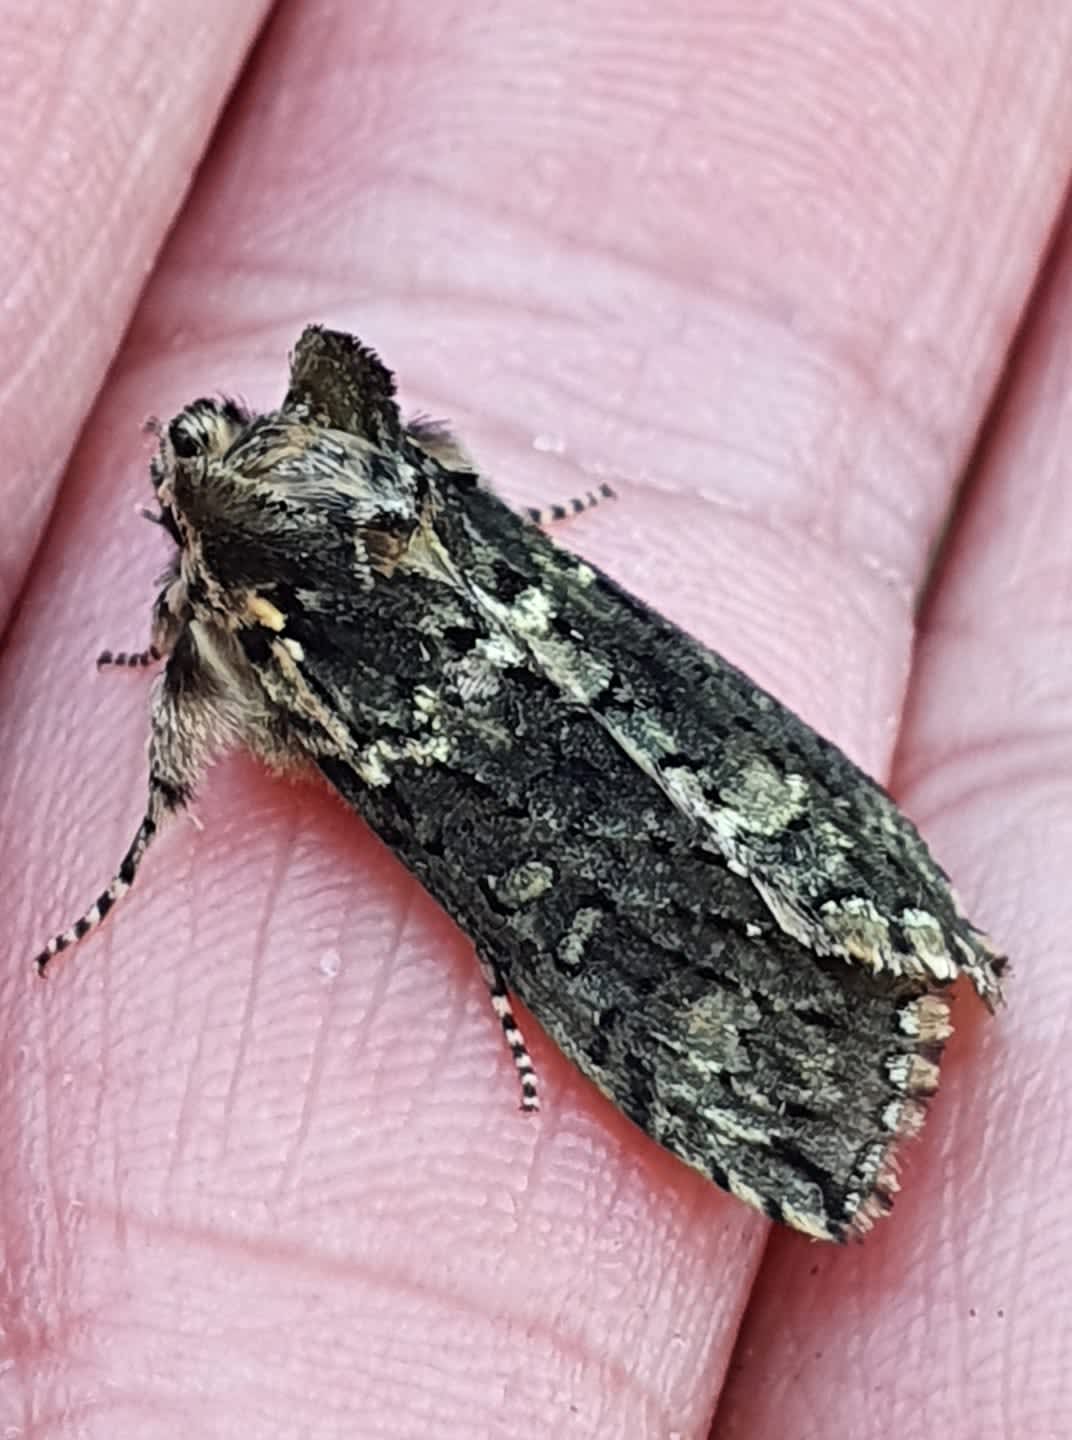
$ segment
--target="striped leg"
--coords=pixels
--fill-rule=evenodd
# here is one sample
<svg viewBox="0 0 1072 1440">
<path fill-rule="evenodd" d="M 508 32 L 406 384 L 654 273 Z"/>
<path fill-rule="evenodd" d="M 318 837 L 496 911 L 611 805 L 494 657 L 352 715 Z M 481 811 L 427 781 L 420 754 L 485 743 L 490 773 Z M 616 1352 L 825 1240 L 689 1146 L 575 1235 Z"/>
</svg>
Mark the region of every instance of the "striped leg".
<svg viewBox="0 0 1072 1440">
<path fill-rule="evenodd" d="M 98 669 L 112 667 L 145 668 L 159 661 L 163 657 L 154 644 L 143 650 L 135 652 L 115 652 L 105 649 L 97 657 L 96 664 Z"/>
<path fill-rule="evenodd" d="M 43 976 L 51 960 L 97 928 L 132 885 L 143 858 L 166 819 L 186 805 L 203 764 L 206 739 L 205 713 L 198 699 L 183 698 L 180 682 L 166 672 L 154 697 L 149 762 L 149 787 L 145 814 L 114 877 L 90 907 L 72 925 L 49 941 L 34 959 L 39 973 Z"/>
<path fill-rule="evenodd" d="M 479 956 L 481 969 L 488 986 L 493 1008 L 500 1021 L 505 1039 L 511 1052 L 520 1081 L 521 1095 L 521 1110 L 528 1112 L 537 1112 L 540 1108 L 538 1086 L 534 1067 L 524 1039 L 513 1013 L 512 1006 L 501 972 L 495 963 Z"/>
<path fill-rule="evenodd" d="M 557 504 L 542 508 L 527 507 L 524 512 L 528 519 L 534 523 L 543 526 L 558 522 L 583 513 L 596 507 L 603 501 L 617 498 L 612 488 L 604 482 L 594 491 L 587 492 L 584 496 L 573 498 L 564 504 Z"/>
<path fill-rule="evenodd" d="M 142 860 L 157 831 L 158 823 L 152 814 L 152 802 L 114 878 L 89 909 L 67 929 L 54 937 L 34 959 L 39 975 L 44 976 L 49 962 L 57 955 L 83 938 L 100 925 L 118 900 L 129 890 Z"/>
</svg>

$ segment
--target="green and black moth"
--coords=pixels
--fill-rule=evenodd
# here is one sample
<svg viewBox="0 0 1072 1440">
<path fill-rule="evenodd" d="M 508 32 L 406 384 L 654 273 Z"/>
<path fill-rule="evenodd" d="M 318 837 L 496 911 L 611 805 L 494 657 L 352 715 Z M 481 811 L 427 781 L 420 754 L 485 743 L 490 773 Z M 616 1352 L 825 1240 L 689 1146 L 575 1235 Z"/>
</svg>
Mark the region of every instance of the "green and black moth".
<svg viewBox="0 0 1072 1440">
<path fill-rule="evenodd" d="M 947 988 L 963 972 L 991 1009 L 999 1002 L 1003 959 L 962 914 L 945 875 L 892 799 L 834 747 L 743 674 L 544 535 L 538 513 L 518 514 L 497 497 L 446 428 L 400 417 L 393 378 L 374 353 L 350 336 L 310 326 L 295 347 L 287 394 L 279 410 L 255 416 L 233 402 L 198 399 L 162 428 L 151 470 L 158 514 L 177 551 L 154 608 L 149 650 L 100 658 L 107 663 L 164 664 L 153 691 L 147 811 L 113 881 L 87 913 L 38 956 L 39 968 L 101 922 L 128 888 L 163 822 L 184 808 L 207 761 L 225 748 L 242 744 L 273 767 L 318 769 L 472 939 L 519 1075 L 523 1109 L 537 1109 L 537 1080 L 509 998 L 518 995 L 570 1060 L 656 1142 L 770 1217 L 830 1241 L 864 1232 L 892 1203 L 897 1142 L 918 1130 L 949 1032 Z"/>
</svg>

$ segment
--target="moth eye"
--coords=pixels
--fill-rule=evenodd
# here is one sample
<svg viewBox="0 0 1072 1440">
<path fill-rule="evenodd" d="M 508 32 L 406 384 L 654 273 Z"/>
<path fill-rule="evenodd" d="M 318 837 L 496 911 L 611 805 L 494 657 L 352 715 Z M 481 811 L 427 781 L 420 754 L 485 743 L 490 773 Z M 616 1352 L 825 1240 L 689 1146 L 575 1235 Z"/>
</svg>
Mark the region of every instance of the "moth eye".
<svg viewBox="0 0 1072 1440">
<path fill-rule="evenodd" d="M 167 434 L 175 458 L 180 461 L 190 461 L 205 456 L 223 455 L 250 421 L 248 413 L 233 400 L 202 398 L 185 407 L 167 426 Z"/>
<path fill-rule="evenodd" d="M 171 422 L 168 428 L 168 436 L 177 459 L 188 460 L 196 458 L 203 448 L 204 440 L 190 431 L 181 417 Z"/>
</svg>

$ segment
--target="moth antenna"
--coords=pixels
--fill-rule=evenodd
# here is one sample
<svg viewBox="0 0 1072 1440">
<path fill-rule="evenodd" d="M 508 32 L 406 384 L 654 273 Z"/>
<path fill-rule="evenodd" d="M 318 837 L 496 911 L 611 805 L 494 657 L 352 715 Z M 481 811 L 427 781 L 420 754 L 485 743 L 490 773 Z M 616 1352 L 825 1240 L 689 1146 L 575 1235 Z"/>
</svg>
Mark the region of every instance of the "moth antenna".
<svg viewBox="0 0 1072 1440">
<path fill-rule="evenodd" d="M 67 929 L 53 938 L 34 959 L 39 975 L 43 976 L 50 961 L 57 955 L 85 937 L 100 925 L 119 899 L 130 889 L 142 860 L 158 829 L 158 821 L 153 812 L 161 808 L 159 802 L 154 808 L 152 787 L 150 793 L 150 805 L 114 878 L 89 909 Z"/>
<path fill-rule="evenodd" d="M 534 1066 L 524 1038 L 515 1018 L 510 998 L 501 971 L 497 965 L 481 957 L 480 962 L 481 971 L 488 986 L 493 1009 L 500 1021 L 506 1042 L 510 1050 L 519 1079 L 521 1091 L 521 1110 L 527 1112 L 537 1112 L 540 1108 L 538 1085 Z"/>
<path fill-rule="evenodd" d="M 115 652 L 105 649 L 97 656 L 96 665 L 98 669 L 111 667 L 145 668 L 159 661 L 163 657 L 155 645 L 151 645 L 143 650 L 134 652 Z"/>
<path fill-rule="evenodd" d="M 562 521 L 595 508 L 604 501 L 617 499 L 616 493 L 609 484 L 602 483 L 596 491 L 588 491 L 582 496 L 572 498 L 567 502 L 544 507 L 526 507 L 523 512 L 530 521 L 537 525 L 544 526 Z"/>
</svg>

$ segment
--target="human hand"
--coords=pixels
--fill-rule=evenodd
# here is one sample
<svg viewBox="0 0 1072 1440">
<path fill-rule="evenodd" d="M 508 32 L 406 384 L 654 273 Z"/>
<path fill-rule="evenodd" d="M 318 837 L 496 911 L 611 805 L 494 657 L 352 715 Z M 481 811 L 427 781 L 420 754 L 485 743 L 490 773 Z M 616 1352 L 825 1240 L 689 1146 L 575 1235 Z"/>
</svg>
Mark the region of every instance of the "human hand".
<svg viewBox="0 0 1072 1440">
<path fill-rule="evenodd" d="M 1012 383 L 993 401 L 1068 178 L 1072 25 L 1056 5 L 1048 28 L 999 0 L 887 16 L 854 6 L 730 17 L 694 7 L 444 7 L 307 3 L 278 10 L 154 270 L 69 472 L 9 630 L 0 687 L 0 817 L 13 922 L 0 1002 L 7 1060 L 0 1100 L 4 1225 L 0 1429 L 43 1435 L 703 1436 L 714 1412 L 719 1436 L 1057 1435 L 1070 1406 L 1065 1313 L 1072 1275 L 1060 1206 L 1069 1174 L 1067 931 L 1069 507 L 1062 438 L 1071 314 L 1064 234 L 1016 354 Z M 359 823 L 314 787 L 288 787 L 235 758 L 207 778 L 198 807 L 204 833 L 176 825 L 109 926 L 38 985 L 29 957 L 108 877 L 141 813 L 147 695 L 138 675 L 93 675 L 96 650 L 142 644 L 166 541 L 132 515 L 148 495 L 140 421 L 219 387 L 269 405 L 281 396 L 286 349 L 311 319 L 358 331 L 399 371 L 405 403 L 450 419 L 506 496 L 537 504 L 610 479 L 622 498 L 558 536 L 737 662 L 882 776 L 898 739 L 894 787 L 1014 963 L 1008 1011 L 987 1023 L 966 993 L 925 1137 L 904 1151 L 905 1194 L 864 1246 L 837 1252 L 770 1228 L 628 1127 L 536 1034 L 544 1111 L 527 1120 L 469 947 Z M 110 186 L 75 191 L 43 225 L 36 176 L 61 144 L 54 130 L 8 186 L 44 275 L 10 315 L 5 583 L 12 602 L 44 514 L 47 476 L 99 381 L 123 314 L 258 6 L 205 8 L 182 29 L 148 6 L 99 8 L 92 75 L 119 67 L 111 124 L 127 137 Z M 991 421 L 915 634 L 912 614 L 981 422 Z M 76 177 L 94 177 L 104 123 L 81 128 L 62 112 Z M 153 166 L 132 142 L 150 95 Z"/>
</svg>

